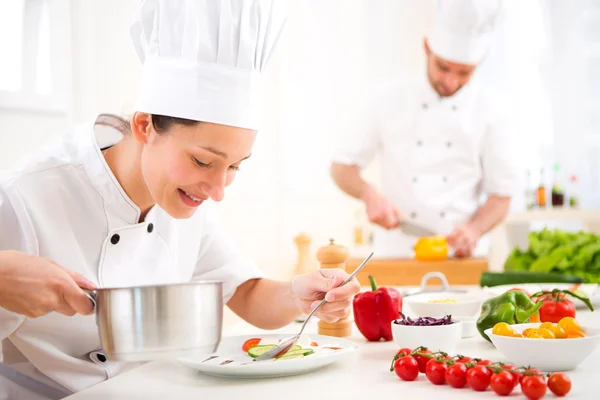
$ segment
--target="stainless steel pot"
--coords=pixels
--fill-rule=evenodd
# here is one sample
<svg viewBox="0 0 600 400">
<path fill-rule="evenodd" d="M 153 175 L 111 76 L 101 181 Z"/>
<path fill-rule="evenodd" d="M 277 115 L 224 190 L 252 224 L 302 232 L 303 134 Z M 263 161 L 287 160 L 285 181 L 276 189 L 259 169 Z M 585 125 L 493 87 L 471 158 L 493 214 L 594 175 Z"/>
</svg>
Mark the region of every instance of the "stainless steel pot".
<svg viewBox="0 0 600 400">
<path fill-rule="evenodd" d="M 122 288 L 101 288 L 87 294 L 94 304 L 102 349 L 108 359 L 118 361 L 147 361 L 161 359 L 174 359 L 180 357 L 204 357 L 216 351 L 219 344 L 222 332 L 223 310 L 222 283 L 215 281 L 199 281 L 186 283 Z"/>
</svg>

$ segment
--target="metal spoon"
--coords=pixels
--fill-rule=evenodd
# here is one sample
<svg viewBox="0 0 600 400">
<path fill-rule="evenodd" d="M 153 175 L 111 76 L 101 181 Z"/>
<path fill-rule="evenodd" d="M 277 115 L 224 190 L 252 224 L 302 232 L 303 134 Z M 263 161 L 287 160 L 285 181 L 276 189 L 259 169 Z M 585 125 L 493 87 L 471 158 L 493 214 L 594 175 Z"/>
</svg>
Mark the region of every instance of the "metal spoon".
<svg viewBox="0 0 600 400">
<path fill-rule="evenodd" d="M 253 359 L 253 361 L 260 361 L 278 357 L 286 353 L 295 345 L 311 317 L 327 302 L 324 298 L 310 313 L 307 317 L 302 326 L 299 333 L 293 337 L 285 341 L 274 348 Z M 344 285 L 354 278 L 354 277 L 367 263 L 374 253 L 372 252 L 355 270 L 351 275 L 338 286 L 339 287 Z"/>
</svg>

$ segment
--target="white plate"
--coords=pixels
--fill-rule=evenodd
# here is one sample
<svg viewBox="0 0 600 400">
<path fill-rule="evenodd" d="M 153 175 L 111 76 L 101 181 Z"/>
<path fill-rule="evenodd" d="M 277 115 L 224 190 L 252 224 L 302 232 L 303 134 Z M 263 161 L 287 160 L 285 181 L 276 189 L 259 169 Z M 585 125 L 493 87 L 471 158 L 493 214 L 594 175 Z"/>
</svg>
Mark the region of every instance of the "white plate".
<svg viewBox="0 0 600 400">
<path fill-rule="evenodd" d="M 539 291 L 546 290 L 550 291 L 553 289 L 568 290 L 575 285 L 574 284 L 556 283 L 541 283 L 537 284 L 513 284 L 488 287 L 484 287 L 483 290 L 487 293 L 493 296 L 499 295 L 513 288 L 519 288 L 524 290 L 531 294 Z M 600 291 L 597 284 L 581 284 L 578 289 L 583 292 L 589 297 L 591 302 L 594 307 L 600 307 Z M 569 298 L 577 308 L 588 308 L 581 300 L 569 296 Z"/>
<path fill-rule="evenodd" d="M 268 360 L 256 362 L 246 353 L 242 351 L 242 346 L 245 341 L 254 337 L 275 341 L 287 339 L 295 334 L 262 334 L 260 335 L 248 335 L 232 337 L 224 337 L 221 342 L 218 351 L 214 354 L 215 358 L 205 361 L 205 359 L 194 359 L 182 358 L 177 361 L 206 375 L 229 378 L 266 378 L 288 376 L 302 374 L 317 370 L 348 356 L 355 352 L 357 345 L 349 340 L 340 338 L 320 335 L 310 335 L 311 339 L 319 345 L 313 354 L 300 358 L 285 360 Z M 340 350 L 319 349 L 324 346 L 340 347 Z M 221 363 L 228 360 L 234 361 L 221 366 Z"/>
</svg>

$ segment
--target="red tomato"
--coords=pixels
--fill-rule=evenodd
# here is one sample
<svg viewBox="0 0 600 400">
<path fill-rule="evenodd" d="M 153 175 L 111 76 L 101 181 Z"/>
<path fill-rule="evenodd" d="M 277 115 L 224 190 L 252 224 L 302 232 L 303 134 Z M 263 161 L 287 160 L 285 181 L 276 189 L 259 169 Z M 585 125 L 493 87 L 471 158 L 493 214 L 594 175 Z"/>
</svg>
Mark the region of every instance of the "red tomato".
<svg viewBox="0 0 600 400">
<path fill-rule="evenodd" d="M 419 371 L 419 367 L 417 361 L 411 356 L 405 356 L 397 359 L 394 363 L 394 370 L 398 377 L 405 381 L 412 381 L 418 377 Z"/>
<path fill-rule="evenodd" d="M 508 370 L 504 370 L 492 375 L 490 382 L 490 386 L 495 393 L 501 396 L 508 396 L 513 390 L 515 386 L 516 381 L 513 375 Z"/>
<path fill-rule="evenodd" d="M 515 366 L 511 364 L 502 364 L 501 368 L 509 372 L 510 372 L 514 379 L 514 386 L 517 386 L 520 382 L 521 378 L 521 374 L 520 374 Z"/>
<path fill-rule="evenodd" d="M 553 295 L 549 294 L 541 297 L 538 301 L 543 301 L 543 304 L 539 311 L 541 322 L 547 322 L 558 323 L 562 318 L 567 317 L 575 318 L 576 314 L 576 308 L 574 304 L 562 294 Z"/>
<path fill-rule="evenodd" d="M 242 349 L 244 352 L 248 352 L 249 349 L 258 345 L 261 339 L 259 338 L 252 338 L 245 341 L 242 347 Z"/>
<path fill-rule="evenodd" d="M 564 396 L 570 392 L 571 388 L 571 380 L 566 374 L 562 373 L 552 373 L 548 380 L 548 387 L 552 393 L 558 396 Z"/>
<path fill-rule="evenodd" d="M 445 381 L 451 386 L 455 388 L 462 388 L 467 384 L 466 378 L 467 368 L 465 364 L 459 362 L 448 367 L 445 373 Z"/>
<path fill-rule="evenodd" d="M 472 358 L 471 357 L 461 356 L 460 355 L 456 357 L 456 362 L 462 363 L 466 363 L 472 360 Z"/>
<path fill-rule="evenodd" d="M 477 365 L 467 371 L 466 377 L 468 385 L 473 389 L 477 391 L 485 391 L 489 385 L 491 379 L 492 371 L 485 366 L 481 365 Z"/>
<path fill-rule="evenodd" d="M 546 391 L 546 384 L 545 380 L 543 376 L 525 376 L 521 384 L 521 389 L 523 393 L 528 399 L 532 400 L 536 400 L 541 398 L 545 395 Z"/>
<path fill-rule="evenodd" d="M 447 365 L 441 361 L 441 363 L 434 359 L 432 359 L 427 363 L 426 370 L 426 376 L 430 382 L 436 385 L 441 385 L 445 383 L 445 374 L 447 369 Z"/>
<path fill-rule="evenodd" d="M 402 348 L 397 351 L 396 355 L 405 355 L 403 356 L 410 355 L 412 351 L 412 350 L 408 348 Z"/>
<path fill-rule="evenodd" d="M 476 365 L 487 366 L 485 365 L 490 365 L 491 363 L 491 361 L 489 360 L 481 360 L 479 361 L 478 361 Z"/>
<path fill-rule="evenodd" d="M 540 375 L 542 374 L 540 370 L 535 368 L 528 368 L 521 374 L 519 382 L 520 383 L 522 384 L 524 377 L 529 376 L 533 376 Z"/>
<path fill-rule="evenodd" d="M 413 356 L 419 365 L 419 370 L 421 373 L 425 373 L 427 364 L 431 359 L 425 356 L 417 355 Z M 426 354 L 430 354 L 433 353 L 429 350 L 420 350 L 419 353 Z"/>
</svg>

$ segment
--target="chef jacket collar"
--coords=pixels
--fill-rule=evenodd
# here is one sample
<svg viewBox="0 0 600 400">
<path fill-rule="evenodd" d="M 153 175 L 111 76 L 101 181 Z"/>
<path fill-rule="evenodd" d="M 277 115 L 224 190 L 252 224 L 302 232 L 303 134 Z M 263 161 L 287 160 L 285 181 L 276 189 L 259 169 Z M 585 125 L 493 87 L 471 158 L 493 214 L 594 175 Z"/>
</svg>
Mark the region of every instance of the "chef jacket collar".
<svg viewBox="0 0 600 400">
<path fill-rule="evenodd" d="M 93 185 L 104 200 L 105 212 L 115 217 L 122 222 L 128 224 L 137 224 L 141 213 L 139 208 L 127 195 L 114 175 L 102 154 L 101 149 L 114 145 L 123 138 L 123 132 L 119 128 L 119 122 L 116 117 L 108 115 L 101 115 L 90 125 L 84 126 L 82 134 L 76 135 L 82 140 L 81 151 L 82 160 L 87 173 Z"/>
<path fill-rule="evenodd" d="M 473 95 L 475 90 L 475 85 L 472 78 L 452 96 L 442 97 L 436 92 L 429 81 L 426 70 L 421 79 L 422 85 L 424 86 L 423 95 L 423 102 L 431 104 L 439 104 L 437 103 L 447 104 L 451 106 L 455 106 L 457 110 L 466 105 L 469 100 Z"/>
</svg>

